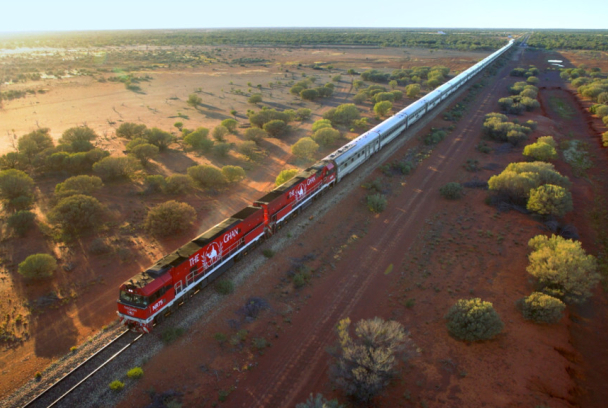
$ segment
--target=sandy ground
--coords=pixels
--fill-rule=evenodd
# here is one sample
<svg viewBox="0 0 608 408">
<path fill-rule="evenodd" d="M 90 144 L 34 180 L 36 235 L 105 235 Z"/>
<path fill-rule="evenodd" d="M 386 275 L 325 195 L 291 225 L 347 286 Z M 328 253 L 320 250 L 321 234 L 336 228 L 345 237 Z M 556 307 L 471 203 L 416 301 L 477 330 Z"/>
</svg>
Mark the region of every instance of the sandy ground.
<svg viewBox="0 0 608 408">
<path fill-rule="evenodd" d="M 497 98 L 507 95 L 507 86 L 517 79 L 501 76 L 485 88 L 456 128 L 410 176 L 385 178 L 378 170 L 367 181 L 381 177 L 390 197 L 387 209 L 381 215 L 370 215 L 363 205 L 364 189 L 354 191 L 326 215 L 313 221 L 315 226 L 298 239 L 298 243 L 279 253 L 263 271 L 268 278 L 242 287 L 230 297 L 228 310 L 192 331 L 188 338 L 166 349 L 144 366 L 146 375 L 128 394 L 121 407 L 144 407 L 150 392 L 179 391 L 185 407 L 217 403 L 219 395 L 229 395 L 222 407 L 286 407 L 304 401 L 309 394 L 318 392 L 347 401 L 328 379 L 329 354 L 325 350 L 336 342 L 334 327 L 341 318 L 350 317 L 352 321 L 377 316 L 399 320 L 410 332 L 414 345 L 398 379 L 371 406 L 417 406 L 440 407 L 498 406 L 605 407 L 606 346 L 601 342 L 607 329 L 605 298 L 599 287 L 593 301 L 581 308 L 571 308 L 558 325 L 543 326 L 524 321 L 514 303 L 534 290 L 526 272 L 528 239 L 547 230 L 532 218 L 514 211 L 502 213 L 484 204 L 485 192 L 471 189 L 460 202 L 441 200 L 437 189 L 448 181 L 467 181 L 475 177 L 486 179 L 510 162 L 522 160 L 523 145 L 503 154 L 484 155 L 476 151 L 484 114 L 497 110 Z M 519 120 L 535 119 L 540 126 L 530 139 L 549 134 L 562 141 L 570 132 L 599 150 L 598 136 L 603 127 L 584 112 L 554 70 L 541 74 L 541 111 L 520 116 Z M 505 331 L 492 341 L 466 345 L 448 336 L 443 316 L 458 298 L 480 297 L 493 303 L 505 324 Z M 590 216 L 596 195 L 606 195 L 601 183 L 596 185 L 574 175 L 570 166 L 560 160 L 555 163 L 559 171 L 572 178 L 575 212 L 565 218 L 577 227 L 585 248 L 595 254 L 593 221 Z M 264 297 L 272 307 L 253 322 L 244 321 L 238 311 L 250 296 Z M 302 264 L 314 270 L 312 284 L 296 291 L 286 276 Z M 545 70 L 547 53 L 526 53 L 503 69 L 503 76 L 512 68 L 533 63 Z M 568 121 L 549 109 L 547 100 L 552 96 L 564 99 L 575 113 Z M 218 343 L 213 336 L 215 332 L 233 336 L 238 329 L 248 330 L 247 340 L 236 347 Z M 595 167 L 586 175 L 592 179 L 605 173 L 606 159 L 603 151 L 594 151 Z M 468 158 L 494 169 L 469 174 L 462 168 Z M 413 139 L 392 157 L 399 160 L 421 142 Z M 273 346 L 259 351 L 251 339 L 262 337 L 270 341 Z M 428 127 L 441 127 L 446 123 L 438 119 Z"/>
<path fill-rule="evenodd" d="M 9 344 L 0 355 L 0 396 L 7 395 L 49 364 L 81 344 L 115 318 L 116 288 L 124 281 L 166 253 L 182 245 L 185 240 L 207 229 L 270 190 L 278 173 L 284 168 L 305 166 L 290 155 L 289 148 L 298 138 L 310 134 L 310 124 L 331 107 L 349 101 L 352 91 L 346 69 L 353 67 L 360 71 L 371 67 L 389 69 L 409 66 L 444 64 L 457 71 L 469 66 L 484 55 L 476 53 L 436 52 L 384 49 L 290 50 L 280 49 L 230 49 L 234 55 L 263 56 L 272 62 L 265 66 L 252 65 L 245 67 L 216 64 L 199 69 L 162 69 L 138 74 L 150 74 L 154 79 L 143 83 L 143 93 L 132 93 L 118 83 L 99 83 L 89 76 L 11 85 L 15 88 L 37 86 L 47 89 L 47 93 L 6 102 L 0 112 L 0 151 L 10 150 L 15 137 L 39 127 L 49 127 L 55 139 L 67 128 L 85 123 L 101 135 L 99 145 L 117 154 L 123 150 L 124 142 L 113 135 L 121 121 L 133 121 L 170 130 L 177 119 L 190 128 L 203 126 L 211 128 L 228 116 L 232 108 L 238 110 L 237 119 L 244 124 L 246 110 L 254 107 L 246 103 L 246 98 L 228 92 L 232 86 L 247 91 L 247 82 L 261 83 L 266 106 L 282 109 L 304 106 L 313 109 L 313 119 L 301 124 L 295 123 L 293 132 L 285 139 L 266 139 L 261 146 L 268 153 L 261 163 L 247 162 L 233 153 L 224 159 L 209 158 L 181 151 L 175 146 L 152 163 L 149 173 L 167 175 L 185 172 L 188 166 L 201 163 L 242 165 L 247 171 L 247 180 L 220 192 L 198 192 L 181 197 L 141 196 L 141 180 L 131 183 L 110 183 L 94 195 L 110 208 L 114 220 L 108 227 L 68 245 L 56 245 L 37 228 L 24 238 L 5 237 L 1 244 L 2 266 L 0 292 L 4 301 L 0 302 L 2 313 L 11 315 L 7 326 L 23 341 Z M 139 228 L 148 207 L 172 198 L 189 203 L 198 211 L 197 222 L 183 236 L 156 241 Z M 286 67 L 290 67 L 289 78 L 302 79 L 302 73 L 315 76 L 319 71 L 297 66 L 315 62 L 332 62 L 336 68 L 330 73 L 323 72 L 318 82 L 323 83 L 338 72 L 344 74 L 333 97 L 321 103 L 303 103 L 289 95 L 287 86 L 269 88 L 267 83 L 283 80 Z M 23 281 L 16 272 L 17 264 L 30 254 L 38 252 L 55 253 L 62 267 L 71 263 L 75 268 L 69 272 L 61 269 L 52 281 L 33 283 Z M 50 197 L 55 185 L 65 178 L 50 175 L 37 178 L 39 214 L 50 210 Z M 108 239 L 116 250 L 123 247 L 130 255 L 122 261 L 116 252 L 106 255 L 90 255 L 87 250 L 92 240 L 98 236 Z M 24 304 L 52 292 L 58 293 L 60 300 L 30 315 Z M 187 106 L 184 99 L 197 88 L 202 88 L 203 105 L 196 110 Z M 229 136 L 229 141 L 239 142 L 243 135 Z M 397 107 L 411 103 L 404 99 Z M 346 138 L 353 137 L 355 133 L 346 133 Z M 189 118 L 175 118 L 178 113 Z"/>
</svg>

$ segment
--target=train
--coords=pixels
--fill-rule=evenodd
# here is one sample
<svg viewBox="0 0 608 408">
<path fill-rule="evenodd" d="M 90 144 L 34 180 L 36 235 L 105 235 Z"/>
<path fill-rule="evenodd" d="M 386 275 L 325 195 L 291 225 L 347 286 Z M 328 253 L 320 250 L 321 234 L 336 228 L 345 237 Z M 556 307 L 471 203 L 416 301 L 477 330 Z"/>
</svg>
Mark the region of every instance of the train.
<svg viewBox="0 0 608 408">
<path fill-rule="evenodd" d="M 137 332 L 150 333 L 154 325 L 163 320 L 167 314 L 189 299 L 196 292 L 209 284 L 260 244 L 271 237 L 290 219 L 298 214 L 360 166 L 381 149 L 422 118 L 426 114 L 513 46 L 514 40 L 510 40 L 507 45 L 490 55 L 384 121 L 351 141 L 241 210 L 153 264 L 148 268 L 120 285 L 117 313 L 121 324 Z"/>
</svg>

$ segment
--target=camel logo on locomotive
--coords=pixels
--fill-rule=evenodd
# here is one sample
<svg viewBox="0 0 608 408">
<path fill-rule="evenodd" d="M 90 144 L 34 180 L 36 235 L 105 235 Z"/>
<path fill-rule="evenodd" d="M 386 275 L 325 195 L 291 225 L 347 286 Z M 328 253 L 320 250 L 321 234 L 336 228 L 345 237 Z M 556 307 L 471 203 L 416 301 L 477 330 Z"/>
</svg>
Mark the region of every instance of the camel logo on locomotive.
<svg viewBox="0 0 608 408">
<path fill-rule="evenodd" d="M 316 181 L 316 177 L 312 175 L 312 177 L 306 180 L 306 183 L 302 183 L 295 189 L 289 192 L 289 198 L 294 198 L 295 196 L 295 200 L 298 201 L 305 197 L 307 192 L 307 187 L 314 183 Z"/>
</svg>

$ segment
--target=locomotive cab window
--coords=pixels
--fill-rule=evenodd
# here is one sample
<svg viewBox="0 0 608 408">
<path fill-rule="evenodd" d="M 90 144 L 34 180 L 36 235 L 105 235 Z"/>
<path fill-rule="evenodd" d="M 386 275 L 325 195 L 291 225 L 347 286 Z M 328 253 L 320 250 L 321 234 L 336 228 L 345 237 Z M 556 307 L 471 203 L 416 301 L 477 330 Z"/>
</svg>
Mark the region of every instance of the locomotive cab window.
<svg viewBox="0 0 608 408">
<path fill-rule="evenodd" d="M 147 307 L 149 303 L 149 298 L 136 294 L 125 291 L 120 291 L 120 301 L 123 303 L 138 307 L 143 308 Z"/>
</svg>

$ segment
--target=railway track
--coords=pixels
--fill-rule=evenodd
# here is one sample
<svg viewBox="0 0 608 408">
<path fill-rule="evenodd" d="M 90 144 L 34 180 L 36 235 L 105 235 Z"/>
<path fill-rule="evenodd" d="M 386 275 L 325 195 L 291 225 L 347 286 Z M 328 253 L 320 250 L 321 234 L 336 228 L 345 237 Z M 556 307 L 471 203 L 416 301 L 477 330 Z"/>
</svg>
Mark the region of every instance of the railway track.
<svg viewBox="0 0 608 408">
<path fill-rule="evenodd" d="M 64 375 L 38 395 L 21 406 L 22 408 L 55 407 L 66 406 L 61 403 L 66 397 L 90 379 L 99 371 L 125 351 L 140 339 L 144 334 L 134 333 L 128 330 L 124 330 L 113 339 L 70 371 Z"/>
</svg>

